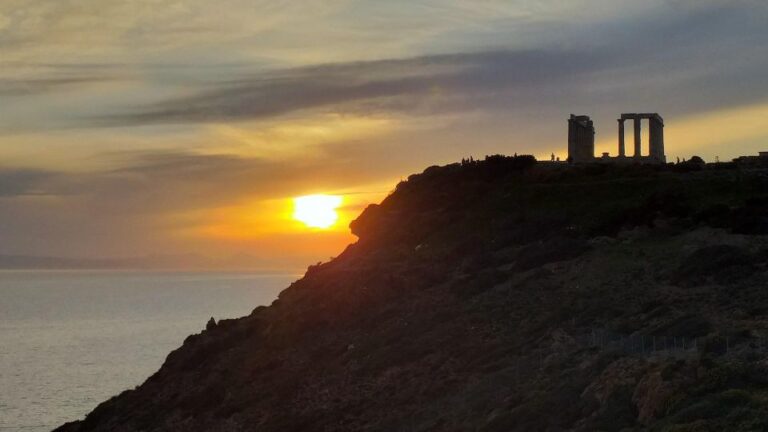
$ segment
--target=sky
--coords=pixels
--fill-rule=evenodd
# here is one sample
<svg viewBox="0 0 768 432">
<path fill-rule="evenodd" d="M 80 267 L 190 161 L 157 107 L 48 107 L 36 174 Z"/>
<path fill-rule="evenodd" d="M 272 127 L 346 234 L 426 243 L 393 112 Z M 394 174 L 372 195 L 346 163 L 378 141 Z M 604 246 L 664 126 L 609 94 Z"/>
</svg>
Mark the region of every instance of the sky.
<svg viewBox="0 0 768 432">
<path fill-rule="evenodd" d="M 768 4 L 761 0 L 539 0 L 445 0 L 441 1 L 263 0 L 3 0 L 0 4 L 0 254 L 104 258 L 199 254 L 221 260 L 234 255 L 261 269 L 298 269 L 333 256 L 355 239 L 346 226 L 367 204 L 380 201 L 400 180 L 431 165 L 498 153 L 566 156 L 566 119 L 570 113 L 591 115 L 597 129 L 597 151 L 616 153 L 617 118 L 621 112 L 659 112 L 665 119 L 667 159 L 697 155 L 722 161 L 768 148 Z M 342 195 L 339 221 L 329 230 L 309 228 L 290 218 L 293 197 L 321 193 Z"/>
</svg>

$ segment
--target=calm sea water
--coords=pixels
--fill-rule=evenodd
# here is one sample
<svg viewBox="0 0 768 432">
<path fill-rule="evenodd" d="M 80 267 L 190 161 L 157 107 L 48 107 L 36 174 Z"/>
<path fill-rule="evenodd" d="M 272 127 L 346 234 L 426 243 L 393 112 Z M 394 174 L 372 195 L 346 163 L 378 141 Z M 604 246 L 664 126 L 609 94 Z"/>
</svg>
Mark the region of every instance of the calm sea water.
<svg viewBox="0 0 768 432">
<path fill-rule="evenodd" d="M 52 271 L 48 272 L 0 271 L 0 432 L 15 431 L 25 432 L 48 431 L 64 422 L 80 419 L 102 401 L 122 391 L 137 386 L 158 369 L 170 351 L 180 346 L 186 336 L 201 331 L 209 318 L 234 318 L 249 314 L 256 306 L 269 304 L 298 275 L 266 275 L 235 273 L 164 273 Z"/>
</svg>

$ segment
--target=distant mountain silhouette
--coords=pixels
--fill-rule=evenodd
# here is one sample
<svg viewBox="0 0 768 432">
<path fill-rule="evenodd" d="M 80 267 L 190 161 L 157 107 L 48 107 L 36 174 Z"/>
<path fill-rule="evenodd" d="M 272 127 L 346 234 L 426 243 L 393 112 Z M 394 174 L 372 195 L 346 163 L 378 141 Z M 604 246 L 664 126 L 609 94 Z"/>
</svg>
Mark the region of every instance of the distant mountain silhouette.
<svg viewBox="0 0 768 432">
<path fill-rule="evenodd" d="M 0 254 L 0 269 L 63 269 L 88 269 L 101 270 L 105 269 L 146 270 L 283 270 L 279 268 L 265 268 L 264 261 L 254 256 L 243 252 L 223 258 L 216 259 L 197 254 L 167 255 L 163 254 L 124 258 L 106 258 L 102 259 L 20 255 Z"/>
</svg>

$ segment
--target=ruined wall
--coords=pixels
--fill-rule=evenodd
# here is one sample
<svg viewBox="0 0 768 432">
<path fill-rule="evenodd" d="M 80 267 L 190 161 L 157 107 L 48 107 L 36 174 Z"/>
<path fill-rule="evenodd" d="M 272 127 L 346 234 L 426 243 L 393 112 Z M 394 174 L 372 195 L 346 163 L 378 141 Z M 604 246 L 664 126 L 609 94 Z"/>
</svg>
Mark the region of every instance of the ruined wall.
<svg viewBox="0 0 768 432">
<path fill-rule="evenodd" d="M 575 163 L 590 162 L 594 161 L 594 148 L 595 130 L 592 120 L 587 116 L 579 116 L 571 115 L 568 121 L 568 148 L 569 160 Z"/>
</svg>

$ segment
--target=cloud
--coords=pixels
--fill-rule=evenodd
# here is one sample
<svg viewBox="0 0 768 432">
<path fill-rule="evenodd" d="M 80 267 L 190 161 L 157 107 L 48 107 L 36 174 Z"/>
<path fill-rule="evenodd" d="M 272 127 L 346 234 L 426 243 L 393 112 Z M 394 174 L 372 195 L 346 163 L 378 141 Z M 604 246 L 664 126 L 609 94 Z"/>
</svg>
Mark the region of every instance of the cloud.
<svg viewBox="0 0 768 432">
<path fill-rule="evenodd" d="M 343 2 L 310 0 L 299 3 L 262 0 L 228 0 L 216 5 L 204 0 L 137 0 L 126 2 L 91 0 L 70 0 L 53 2 L 45 0 L 5 0 L 0 5 L 0 53 L 6 61 L 47 58 L 51 61 L 94 58 L 128 62 L 145 61 L 149 58 L 163 60 L 179 55 L 179 51 L 188 51 L 187 58 L 209 50 L 211 46 L 233 45 L 249 36 L 278 31 L 281 27 L 292 28 L 291 24 L 303 23 L 305 28 Z"/>
<path fill-rule="evenodd" d="M 35 95 L 87 86 L 92 84 L 101 83 L 114 80 L 114 77 L 97 75 L 83 75 L 79 76 L 71 76 L 45 77 L 25 79 L 4 79 L 0 78 L 0 97 L 5 96 L 24 96 Z"/>
<path fill-rule="evenodd" d="M 401 105 L 397 98 L 403 98 L 408 102 L 443 93 L 449 98 L 475 92 L 484 93 L 515 86 L 538 85 L 564 78 L 575 72 L 583 71 L 601 61 L 600 57 L 585 53 L 505 52 L 463 54 L 432 56 L 358 63 L 335 64 L 277 71 L 252 78 L 232 80 L 211 91 L 204 91 L 195 96 L 177 99 L 138 109 L 135 113 L 95 118 L 95 124 L 112 125 L 227 121 L 266 118 L 306 109 L 336 106 L 343 112 L 345 104 L 376 100 L 381 108 L 395 108 Z M 569 64 L 569 69 L 559 68 L 559 64 Z"/>
<path fill-rule="evenodd" d="M 507 51 L 474 52 L 361 62 L 350 62 L 266 71 L 247 76 L 237 75 L 190 95 L 141 106 L 124 112 L 85 119 L 90 126 L 112 126 L 225 122 L 271 118 L 303 110 L 321 110 L 345 113 L 383 112 L 428 115 L 443 111 L 545 109 L 553 104 L 603 104 L 623 93 L 641 105 L 652 105 L 674 114 L 695 113 L 723 104 L 731 105 L 752 102 L 768 96 L 768 88 L 762 80 L 768 64 L 768 33 L 747 8 L 714 3 L 709 7 L 687 7 L 680 1 L 677 6 L 635 22 L 618 21 L 587 28 L 565 28 L 563 35 L 579 42 L 567 46 Z"/>
<path fill-rule="evenodd" d="M 48 171 L 28 169 L 10 168 L 0 168 L 0 198 L 14 197 L 34 195 L 44 195 L 50 193 L 42 186 L 47 182 L 56 174 Z"/>
<path fill-rule="evenodd" d="M 74 88 L 83 91 L 53 100 L 41 108 L 39 100 L 14 100 L 15 109 L 3 114 L 0 129 L 9 134 L 49 129 L 237 122 L 269 119 L 311 111 L 366 115 L 372 113 L 417 116 L 478 111 L 509 114 L 596 106 L 613 111 L 631 100 L 634 105 L 675 115 L 699 113 L 710 109 L 755 102 L 768 96 L 763 76 L 768 66 L 768 33 L 764 29 L 766 5 L 746 0 L 736 2 L 669 0 L 630 5 L 591 0 L 577 4 L 553 0 L 532 6 L 525 2 L 487 2 L 482 8 L 467 2 L 427 3 L 410 11 L 413 18 L 402 17 L 402 5 L 312 3 L 324 22 L 344 21 L 345 35 L 319 34 L 317 39 L 342 37 L 346 40 L 371 36 L 369 51 L 377 51 L 386 25 L 363 12 L 377 11 L 389 18 L 400 16 L 398 32 L 425 31 L 413 34 L 413 48 L 437 52 L 466 49 L 452 54 L 425 54 L 369 61 L 346 61 L 308 66 L 278 67 L 262 58 L 237 52 L 261 31 L 278 45 L 293 38 L 281 39 L 282 25 L 294 25 L 290 7 L 236 2 L 243 16 L 262 9 L 270 17 L 258 22 L 251 33 L 230 24 L 237 21 L 230 12 L 212 21 L 223 34 L 208 41 L 220 48 L 195 56 L 206 44 L 194 36 L 156 36 L 172 46 L 160 56 L 152 54 L 161 44 L 143 40 L 160 27 L 171 28 L 194 16 L 187 26 L 200 27 L 206 21 L 197 19 L 210 8 L 203 2 L 183 1 L 164 9 L 158 17 L 149 13 L 165 0 L 144 0 L 136 7 L 108 5 L 103 13 L 118 22 L 113 28 L 90 16 L 97 3 L 87 0 L 76 1 L 81 7 L 69 8 L 35 0 L 16 0 L 17 8 L 8 8 L 5 15 L 12 16 L 8 39 L 31 38 L 41 44 L 107 33 L 109 41 L 142 45 L 142 56 L 130 50 L 122 63 L 107 51 L 76 55 L 64 63 L 15 60 L 13 70 L 30 68 L 38 74 L 24 79 L 0 77 L 0 96 L 31 96 Z M 115 81 L 111 90 L 102 86 L 89 93 L 87 86 L 110 79 Z M 69 24 L 43 27 L 61 12 Z M 585 16 L 584 9 L 600 12 Z M 83 28 L 70 23 L 87 23 Z"/>
<path fill-rule="evenodd" d="M 209 208 L 249 200 L 254 201 L 284 198 L 316 189 L 320 185 L 327 189 L 346 189 L 352 184 L 363 184 L 377 180 L 387 169 L 387 164 L 373 171 L 359 158 L 321 154 L 311 159 L 274 160 L 228 154 L 202 154 L 180 151 L 127 151 L 102 156 L 112 161 L 115 168 L 86 172 L 71 172 L 22 169 L 0 169 L 0 196 L 10 199 L 31 196 L 63 197 L 104 216 L 111 214 L 164 214 Z"/>
</svg>

